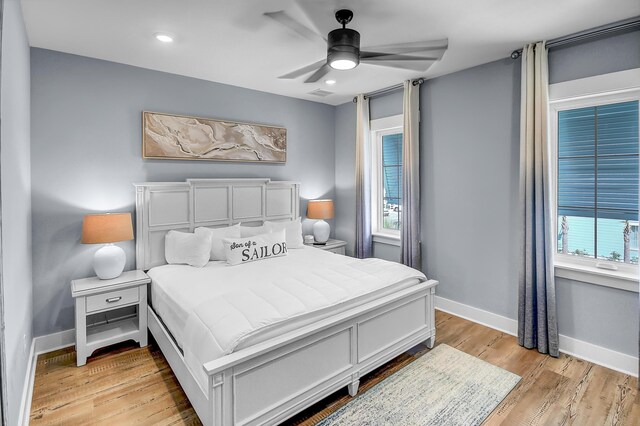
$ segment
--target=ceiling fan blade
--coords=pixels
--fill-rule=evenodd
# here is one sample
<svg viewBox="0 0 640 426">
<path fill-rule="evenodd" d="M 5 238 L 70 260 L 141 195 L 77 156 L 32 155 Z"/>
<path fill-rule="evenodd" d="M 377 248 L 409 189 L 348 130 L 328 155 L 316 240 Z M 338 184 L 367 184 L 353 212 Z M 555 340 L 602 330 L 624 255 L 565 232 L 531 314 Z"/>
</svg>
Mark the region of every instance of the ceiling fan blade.
<svg viewBox="0 0 640 426">
<path fill-rule="evenodd" d="M 278 77 L 278 78 L 283 79 L 294 79 L 315 70 L 319 68 L 324 64 L 326 64 L 326 59 L 323 59 L 314 63 L 298 69 L 293 71 L 289 73 Z"/>
<path fill-rule="evenodd" d="M 422 56 L 413 55 L 393 54 L 378 52 L 373 52 L 365 51 L 360 54 L 360 61 L 367 60 L 370 62 L 377 61 L 393 60 L 404 61 L 433 61 L 438 60 L 442 57 L 440 55 Z"/>
<path fill-rule="evenodd" d="M 366 50 L 368 51 L 395 54 L 408 54 L 410 53 L 415 54 L 421 52 L 433 56 L 437 55 L 442 56 L 448 47 L 448 39 L 444 39 L 440 40 L 422 41 L 387 45 L 367 47 Z"/>
<path fill-rule="evenodd" d="M 314 73 L 305 80 L 304 83 L 311 83 L 316 82 L 330 71 L 331 67 L 326 63 L 322 66 Z"/>
<path fill-rule="evenodd" d="M 307 19 L 307 21 L 311 28 L 323 35 L 327 34 L 332 30 L 338 27 L 335 16 L 336 11 L 347 6 L 345 0 L 293 0 L 293 8 L 300 10 Z M 368 0 L 349 0 L 352 11 L 355 2 L 370 1 Z"/>
<path fill-rule="evenodd" d="M 422 72 L 426 71 L 435 61 L 431 60 L 414 61 L 400 60 L 381 60 L 361 59 L 360 63 L 371 65 L 383 66 L 388 67 Z"/>
<path fill-rule="evenodd" d="M 282 25 L 292 30 L 303 37 L 315 42 L 319 41 L 320 42 L 326 43 L 326 39 L 314 31 L 307 27 L 303 25 L 291 17 L 284 11 L 278 11 L 274 12 L 267 12 L 263 14 L 263 15 L 272 19 Z"/>
</svg>

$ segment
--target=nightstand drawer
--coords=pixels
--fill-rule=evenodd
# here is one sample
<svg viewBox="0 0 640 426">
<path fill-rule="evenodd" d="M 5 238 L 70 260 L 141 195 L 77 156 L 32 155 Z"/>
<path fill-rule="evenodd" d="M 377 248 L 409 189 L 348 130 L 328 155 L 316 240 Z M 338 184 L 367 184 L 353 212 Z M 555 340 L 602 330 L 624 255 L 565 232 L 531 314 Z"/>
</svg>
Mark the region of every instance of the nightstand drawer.
<svg viewBox="0 0 640 426">
<path fill-rule="evenodd" d="M 89 313 L 128 304 L 134 303 L 139 301 L 139 291 L 138 287 L 131 287 L 133 288 L 128 288 L 105 293 L 89 296 L 86 297 L 86 312 Z"/>
</svg>

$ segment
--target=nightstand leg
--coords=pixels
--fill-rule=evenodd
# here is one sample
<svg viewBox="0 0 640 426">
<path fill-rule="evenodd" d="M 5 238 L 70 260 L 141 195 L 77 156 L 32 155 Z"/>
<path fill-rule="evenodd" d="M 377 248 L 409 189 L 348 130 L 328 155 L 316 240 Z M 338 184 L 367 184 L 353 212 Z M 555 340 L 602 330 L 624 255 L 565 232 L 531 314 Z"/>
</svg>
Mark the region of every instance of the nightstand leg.
<svg viewBox="0 0 640 426">
<path fill-rule="evenodd" d="M 87 357 L 81 354 L 80 352 L 76 351 L 77 363 L 77 365 L 78 367 L 86 365 Z"/>
<path fill-rule="evenodd" d="M 143 285 L 139 287 L 139 293 L 140 303 L 138 306 L 138 311 L 139 329 L 140 337 L 139 344 L 140 342 L 140 347 L 144 347 L 148 345 L 148 340 L 147 317 L 148 312 L 147 303 L 147 285 Z"/>
<path fill-rule="evenodd" d="M 76 317 L 76 346 L 77 366 L 81 366 L 86 364 L 87 357 L 86 352 L 86 333 L 87 329 L 86 324 L 86 306 L 84 297 L 79 297 L 75 299 L 76 309 L 75 308 Z"/>
</svg>

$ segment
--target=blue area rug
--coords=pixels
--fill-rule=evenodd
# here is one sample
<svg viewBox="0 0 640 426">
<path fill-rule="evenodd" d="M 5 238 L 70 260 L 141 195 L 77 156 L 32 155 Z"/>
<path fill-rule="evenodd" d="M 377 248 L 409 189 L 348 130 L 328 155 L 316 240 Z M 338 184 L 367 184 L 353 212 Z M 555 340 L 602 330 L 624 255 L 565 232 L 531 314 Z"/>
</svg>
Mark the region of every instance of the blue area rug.
<svg viewBox="0 0 640 426">
<path fill-rule="evenodd" d="M 521 377 L 444 344 L 441 344 L 425 355 L 376 385 L 318 423 L 317 426 L 368 425 L 440 425 L 463 426 L 480 425 L 516 385 Z"/>
</svg>

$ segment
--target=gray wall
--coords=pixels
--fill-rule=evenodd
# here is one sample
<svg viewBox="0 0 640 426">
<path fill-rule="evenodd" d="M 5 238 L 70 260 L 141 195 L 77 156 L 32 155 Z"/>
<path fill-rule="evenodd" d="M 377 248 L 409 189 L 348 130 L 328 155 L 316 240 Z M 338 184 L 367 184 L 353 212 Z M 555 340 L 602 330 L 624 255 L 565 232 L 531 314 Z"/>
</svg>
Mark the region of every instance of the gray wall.
<svg viewBox="0 0 640 426">
<path fill-rule="evenodd" d="M 370 119 L 374 120 L 391 116 L 398 115 L 403 113 L 403 93 L 401 89 L 381 96 L 375 97 L 370 100 Z"/>
<path fill-rule="evenodd" d="M 181 181 L 186 178 L 209 177 L 268 177 L 278 180 L 295 180 L 301 182 L 301 198 L 334 197 L 334 108 L 327 105 L 285 97 L 93 59 L 40 49 L 31 49 L 32 80 L 32 157 L 34 292 L 34 334 L 39 335 L 74 328 L 74 318 L 69 279 L 92 276 L 91 259 L 96 247 L 79 243 L 83 215 L 90 212 L 134 210 L 134 192 L 131 182 L 150 181 Z M 288 134 L 288 157 L 286 165 L 147 160 L 141 160 L 141 113 L 148 110 L 286 126 Z M 134 242 L 121 243 L 127 254 L 127 268 L 134 268 Z M 305 214 L 307 204 L 303 201 L 300 213 Z"/>
<path fill-rule="evenodd" d="M 515 319 L 517 302 L 517 239 L 519 224 L 513 212 L 517 211 L 519 147 L 519 96 L 520 73 L 519 61 L 505 59 L 424 82 L 421 91 L 421 173 L 423 269 L 429 277 L 441 280 L 437 292 L 440 296 Z"/>
<path fill-rule="evenodd" d="M 423 270 L 428 276 L 440 280 L 437 295 L 514 319 L 517 319 L 517 237 L 520 226 L 517 215 L 519 145 L 520 61 L 505 59 L 427 81 L 421 87 L 421 157 Z M 562 334 L 637 357 L 638 313 L 638 294 L 569 280 L 557 279 L 559 329 Z M 550 79 L 553 83 L 640 67 L 640 31 L 635 31 L 577 45 L 555 49 L 550 52 Z M 355 195 L 353 182 L 355 150 L 355 105 L 348 103 L 336 107 L 336 133 L 337 237 L 353 241 L 355 230 Z M 401 110 L 401 93 L 371 100 L 371 119 L 398 114 Z M 400 248 L 375 244 L 374 255 L 389 259 L 398 259 Z"/>
<path fill-rule="evenodd" d="M 549 53 L 549 80 L 550 84 L 636 68 L 640 67 L 640 31 L 632 31 L 602 38 L 584 43 L 551 49 Z"/>
<path fill-rule="evenodd" d="M 10 426 L 18 423 L 20 404 L 23 390 L 26 385 L 25 379 L 32 336 L 31 194 L 30 163 L 30 74 L 29 49 L 19 0 L 4 0 L 2 30 L 2 70 L 0 87 L 1 93 L 1 148 L 1 163 L 2 245 L 2 281 L 4 297 L 4 340 L 6 355 L 6 379 L 8 394 L 8 410 L 7 421 Z"/>
<path fill-rule="evenodd" d="M 355 251 L 355 220 L 356 214 L 355 191 L 355 166 L 356 108 L 354 102 L 349 102 L 336 107 L 334 111 L 335 123 L 335 208 L 335 221 L 334 232 L 336 237 L 347 242 L 346 250 L 347 254 L 352 256 Z"/>
</svg>

